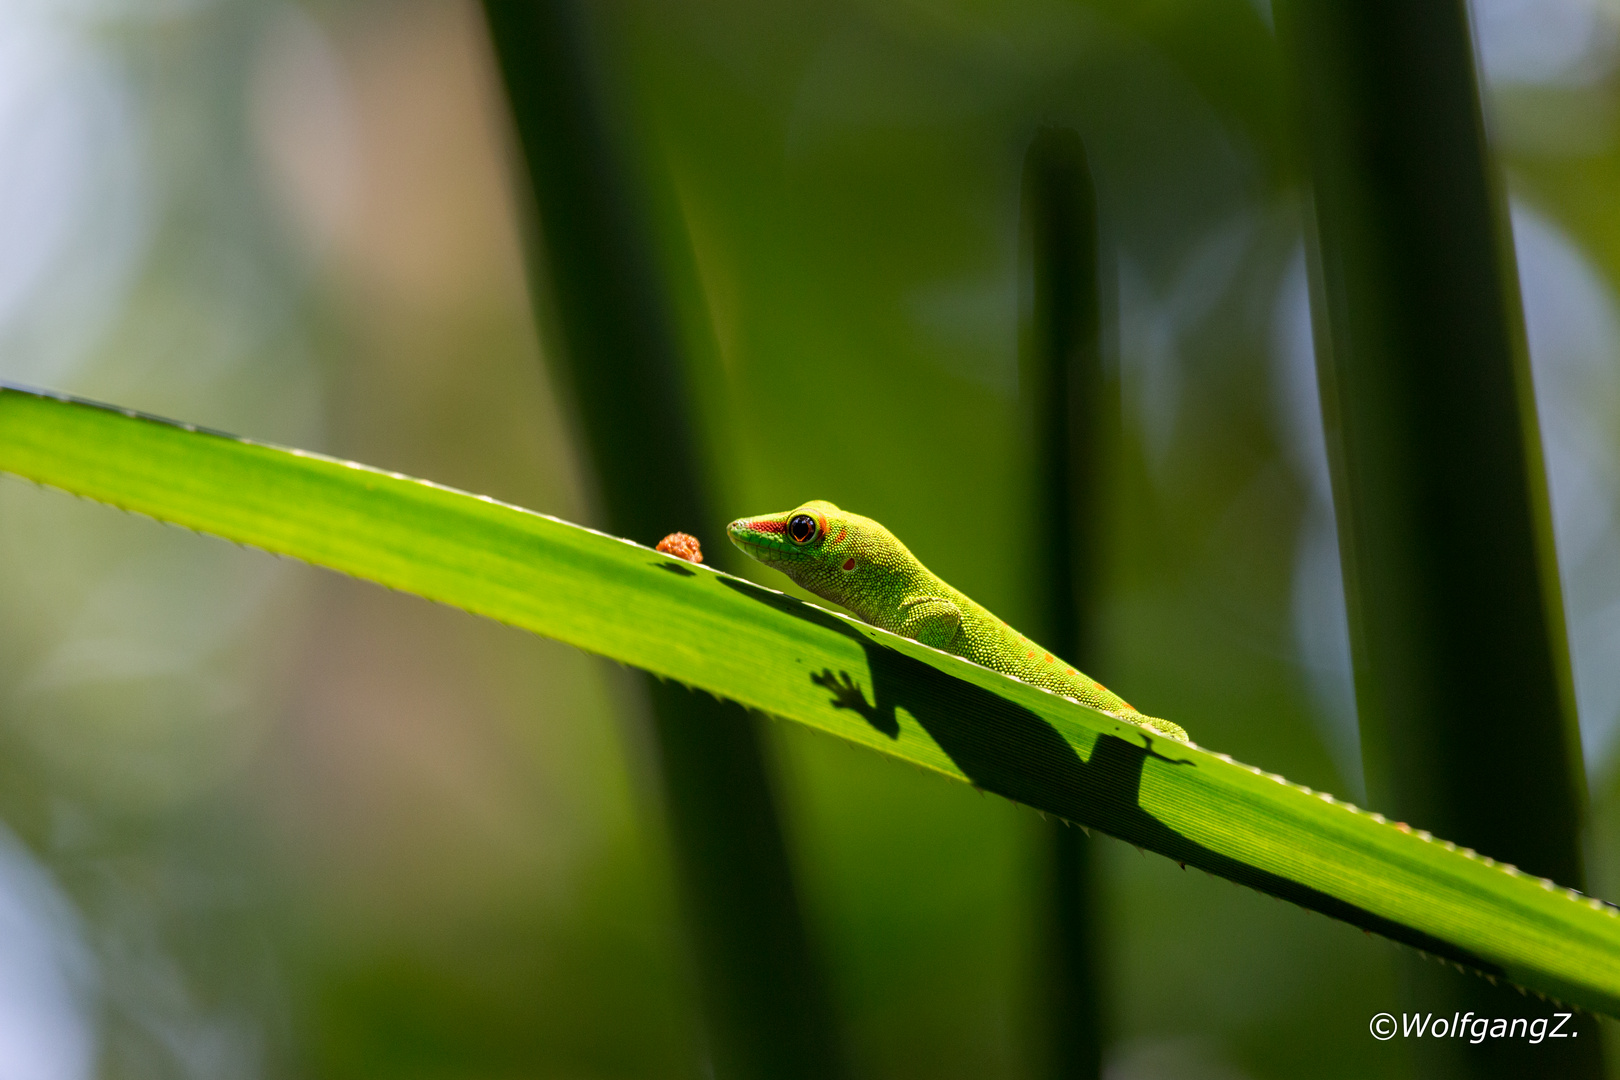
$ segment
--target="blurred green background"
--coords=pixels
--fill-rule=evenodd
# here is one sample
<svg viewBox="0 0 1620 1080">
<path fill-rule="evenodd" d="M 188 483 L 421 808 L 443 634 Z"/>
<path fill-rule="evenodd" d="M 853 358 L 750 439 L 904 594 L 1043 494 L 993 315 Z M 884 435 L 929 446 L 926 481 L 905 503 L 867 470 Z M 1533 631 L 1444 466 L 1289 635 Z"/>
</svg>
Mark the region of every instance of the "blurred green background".
<svg viewBox="0 0 1620 1080">
<path fill-rule="evenodd" d="M 684 312 L 709 465 L 727 518 L 822 497 L 884 521 L 939 573 L 1017 625 L 1028 613 L 1029 456 L 1017 403 L 1019 168 L 1039 124 L 1069 124 L 1086 139 L 1115 275 L 1125 438 L 1100 676 L 1145 710 L 1182 721 L 1202 744 L 1352 800 L 1363 795 L 1333 518 L 1313 368 L 1289 96 L 1265 1 L 621 0 L 595 8 L 595 40 Z M 468 616 L 5 480 L 0 492 L 0 1069 L 6 1080 L 160 1077 L 701 1077 L 697 1005 L 634 693 L 614 666 Z M 0 8 L 0 376 L 363 461 L 592 524 L 590 492 L 529 313 L 504 106 L 477 4 L 462 0 L 14 0 Z M 1492 135 L 1509 179 L 1591 785 L 1592 891 L 1620 897 L 1620 308 L 1620 7 L 1609 0 L 1476 0 Z M 1032 1076 L 1042 833 L 1034 813 L 787 725 L 767 729 L 800 880 L 858 1077 Z M 1116 842 L 1103 841 L 1108 1076 L 1118 1078 L 1410 1076 L 1401 1046 L 1367 1036 L 1370 1015 L 1397 1008 L 1395 946 Z M 669 522 L 701 536 L 712 561 L 785 586 L 730 560 L 718 522 Z"/>
</svg>

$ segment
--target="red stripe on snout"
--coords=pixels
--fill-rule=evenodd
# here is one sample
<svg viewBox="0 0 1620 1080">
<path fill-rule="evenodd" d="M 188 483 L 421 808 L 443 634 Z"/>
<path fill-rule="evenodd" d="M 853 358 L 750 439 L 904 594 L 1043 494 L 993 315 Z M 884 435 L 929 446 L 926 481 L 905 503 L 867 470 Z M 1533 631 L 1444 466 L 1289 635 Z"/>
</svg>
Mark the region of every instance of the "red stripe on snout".
<svg viewBox="0 0 1620 1080">
<path fill-rule="evenodd" d="M 785 522 L 761 521 L 745 522 L 744 527 L 752 531 L 763 533 L 783 534 L 785 528 Z"/>
</svg>

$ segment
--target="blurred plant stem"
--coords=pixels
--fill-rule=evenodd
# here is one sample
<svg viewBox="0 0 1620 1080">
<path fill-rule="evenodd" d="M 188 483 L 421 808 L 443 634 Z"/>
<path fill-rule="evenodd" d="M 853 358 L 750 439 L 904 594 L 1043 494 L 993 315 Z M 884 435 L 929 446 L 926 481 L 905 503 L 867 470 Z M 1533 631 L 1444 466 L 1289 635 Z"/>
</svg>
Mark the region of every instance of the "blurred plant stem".
<svg viewBox="0 0 1620 1080">
<path fill-rule="evenodd" d="M 1284 0 L 1278 16 L 1297 74 L 1315 209 L 1314 266 L 1319 369 L 1345 570 L 1364 758 L 1371 807 L 1565 885 L 1583 885 L 1580 837 L 1585 795 L 1550 517 L 1514 258 L 1502 186 L 1488 153 L 1467 10 L 1461 0 Z M 1597 1077 L 1602 1070 L 1598 1032 L 1589 1020 L 1578 1038 L 1540 1047 L 1508 1042 L 1424 1041 L 1423 1075 Z M 1525 1013 L 1519 994 L 1412 959 L 1410 1007 L 1449 1016 L 1454 1009 L 1492 1017 Z"/>
<path fill-rule="evenodd" d="M 573 0 L 485 0 L 485 12 L 511 106 L 532 196 L 536 302 L 555 371 L 562 373 L 594 475 L 603 523 L 614 532 L 650 545 L 678 528 L 719 539 L 719 521 L 699 467 L 681 344 L 647 219 L 623 148 L 615 143 L 605 88 L 590 49 L 588 10 Z M 807 940 L 756 719 L 738 707 L 638 674 L 646 690 L 681 894 L 701 980 L 714 1073 L 723 1080 L 839 1076 L 843 1071 L 828 996 Z"/>
<path fill-rule="evenodd" d="M 1103 500 L 1104 456 L 1108 435 L 1117 425 L 1115 396 L 1103 369 L 1096 197 L 1080 136 L 1068 129 L 1044 128 L 1037 133 L 1024 158 L 1021 215 L 1020 394 L 1033 452 L 1034 499 L 1032 568 L 1033 636 L 1085 671 L 1095 668 L 1094 630 L 1103 534 L 1095 509 L 1108 504 Z M 1047 881 L 1041 955 L 1044 1007 L 1044 1074 L 1057 1080 L 1093 1080 L 1101 1073 L 1102 1028 L 1094 842 L 1086 832 L 1053 819 L 1045 825 Z"/>
</svg>

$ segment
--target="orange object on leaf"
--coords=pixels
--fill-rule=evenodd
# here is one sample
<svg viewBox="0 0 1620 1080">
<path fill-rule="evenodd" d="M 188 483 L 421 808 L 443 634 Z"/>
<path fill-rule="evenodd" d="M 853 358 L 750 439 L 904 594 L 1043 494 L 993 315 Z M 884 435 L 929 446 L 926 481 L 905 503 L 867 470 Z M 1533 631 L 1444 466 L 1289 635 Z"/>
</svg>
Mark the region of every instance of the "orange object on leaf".
<svg viewBox="0 0 1620 1080">
<path fill-rule="evenodd" d="M 700 543 L 694 536 L 681 532 L 674 532 L 663 538 L 656 546 L 657 551 L 680 558 L 689 562 L 701 564 L 703 560 Z"/>
</svg>

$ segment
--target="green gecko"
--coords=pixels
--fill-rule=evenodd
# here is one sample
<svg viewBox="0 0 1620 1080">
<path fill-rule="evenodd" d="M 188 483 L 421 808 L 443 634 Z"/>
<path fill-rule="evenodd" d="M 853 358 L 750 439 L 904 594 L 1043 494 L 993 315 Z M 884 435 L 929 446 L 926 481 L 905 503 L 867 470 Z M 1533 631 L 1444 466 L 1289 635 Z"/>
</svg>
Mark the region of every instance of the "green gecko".
<svg viewBox="0 0 1620 1080">
<path fill-rule="evenodd" d="M 734 521 L 726 528 L 731 541 L 749 556 L 790 576 L 799 586 L 845 608 L 871 624 L 941 650 L 1173 738 L 1187 742 L 1186 731 L 1172 722 L 1144 715 L 1109 690 L 1063 662 L 928 570 L 894 535 L 876 521 L 841 510 L 830 502 L 816 499 L 790 511 Z"/>
</svg>

